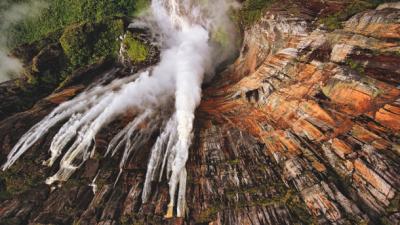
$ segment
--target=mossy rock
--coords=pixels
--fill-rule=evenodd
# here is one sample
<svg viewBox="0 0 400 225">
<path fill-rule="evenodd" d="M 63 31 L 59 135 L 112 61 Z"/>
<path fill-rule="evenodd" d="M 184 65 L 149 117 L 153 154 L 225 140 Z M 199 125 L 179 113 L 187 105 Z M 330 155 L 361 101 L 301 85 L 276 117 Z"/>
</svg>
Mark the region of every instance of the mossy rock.
<svg viewBox="0 0 400 225">
<path fill-rule="evenodd" d="M 123 41 L 124 46 L 125 44 L 126 50 L 127 56 L 128 56 L 132 63 L 138 63 L 146 61 L 148 59 L 150 51 L 150 47 L 144 43 L 134 38 L 132 34 L 128 32 Z"/>
<path fill-rule="evenodd" d="M 22 193 L 40 184 L 43 180 L 42 174 L 33 161 L 29 160 L 24 160 L 22 161 L 17 161 L 11 168 L 0 174 L 0 181 L 2 186 L 0 192 L 0 201 L 8 198 Z M 36 169 L 37 173 L 29 173 L 28 171 L 33 168 Z"/>
<path fill-rule="evenodd" d="M 333 14 L 319 19 L 318 22 L 320 24 L 324 24 L 325 28 L 330 31 L 343 28 L 343 22 L 347 20 L 356 14 L 367 10 L 376 8 L 379 4 L 381 4 L 385 2 L 392 2 L 392 0 L 351 0 L 353 1 L 348 1 L 348 3 L 345 7 L 345 8 Z"/>
<path fill-rule="evenodd" d="M 347 59 L 345 63 L 354 71 L 355 71 L 360 75 L 365 75 L 365 69 L 364 67 L 360 62 L 354 61 L 350 59 Z"/>
<path fill-rule="evenodd" d="M 28 16 L 21 20 L 11 24 L 11 25 L 6 31 L 6 36 L 10 49 L 24 43 L 29 43 L 48 37 L 49 33 L 55 32 L 63 29 L 72 24 L 84 22 L 88 21 L 93 22 L 100 21 L 114 16 L 121 17 L 127 16 L 131 17 L 144 10 L 151 0 L 64 0 L 44 0 L 40 1 L 22 0 L 0 0 L 0 15 L 2 10 L 8 10 L 16 3 L 45 2 L 47 7 L 42 7 L 36 16 Z"/>
<path fill-rule="evenodd" d="M 65 64 L 64 59 L 64 55 L 62 50 L 59 44 L 55 44 L 49 45 L 48 46 L 44 48 L 33 58 L 32 63 L 32 71 L 40 73 L 38 72 L 50 71 L 51 73 L 55 73 L 59 71 Z"/>
<path fill-rule="evenodd" d="M 257 21 L 262 17 L 263 13 L 271 4 L 275 2 L 275 0 L 246 0 L 243 4 L 242 11 L 241 9 L 240 15 L 242 23 L 246 26 L 249 26 L 253 24 Z"/>
<path fill-rule="evenodd" d="M 119 48 L 119 44 L 118 37 L 124 33 L 124 22 L 120 19 L 107 19 L 102 21 L 94 23 L 92 22 L 88 22 L 72 25 L 66 28 L 60 39 L 61 45 L 73 68 L 78 68 L 78 67 L 90 64 L 104 57 L 112 57 L 116 56 Z"/>
</svg>

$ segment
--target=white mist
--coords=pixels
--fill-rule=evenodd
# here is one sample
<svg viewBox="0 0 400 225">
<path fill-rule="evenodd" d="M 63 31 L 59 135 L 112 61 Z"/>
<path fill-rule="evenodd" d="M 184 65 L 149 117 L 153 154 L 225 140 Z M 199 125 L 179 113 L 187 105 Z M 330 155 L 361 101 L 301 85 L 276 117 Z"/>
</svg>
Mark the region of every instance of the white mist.
<svg viewBox="0 0 400 225">
<path fill-rule="evenodd" d="M 5 5 L 5 3 L 0 2 L 0 7 L 5 9 L 4 11 L 0 11 L 0 83 L 14 78 L 18 75 L 23 71 L 23 66 L 21 62 L 17 59 L 13 57 L 9 56 L 8 39 L 9 37 L 6 36 L 9 28 L 17 23 L 26 19 L 35 17 L 40 14 L 41 10 L 45 9 L 48 5 L 45 1 L 41 0 L 32 0 L 22 3 L 17 3 L 9 5 Z"/>
<path fill-rule="evenodd" d="M 228 0 L 203 1 L 194 0 L 153 0 L 151 6 L 151 19 L 156 25 L 157 32 L 161 33 L 162 38 L 160 62 L 152 68 L 129 77 L 117 80 L 105 86 L 98 86 L 84 92 L 74 99 L 60 105 L 54 111 L 33 127 L 22 137 L 9 154 L 7 162 L 3 166 L 3 170 L 8 168 L 52 127 L 63 120 L 68 120 L 60 129 L 51 142 L 50 152 L 51 156 L 44 164 L 50 166 L 65 152 L 61 159 L 59 171 L 47 179 L 46 183 L 51 184 L 57 181 L 66 181 L 96 150 L 94 140 L 97 133 L 106 125 L 129 110 L 136 113 L 135 118 L 111 140 L 106 155 L 113 155 L 122 148 L 124 152 L 120 164 L 120 173 L 133 152 L 141 151 L 141 146 L 147 142 L 155 131 L 160 130 L 160 134 L 152 148 L 147 170 L 142 197 L 143 204 L 147 202 L 151 194 L 151 183 L 160 181 L 165 178 L 169 180 L 170 200 L 166 217 L 172 217 L 175 205 L 177 210 L 176 215 L 181 218 L 185 215 L 186 201 L 185 201 L 187 173 L 185 167 L 189 154 L 196 108 L 201 100 L 201 87 L 205 76 L 213 73 L 214 67 L 224 60 L 232 53 L 234 37 L 232 33 L 233 27 L 227 16 L 227 12 L 233 4 Z M 211 40 L 212 32 L 226 32 L 227 36 L 224 45 L 220 44 L 217 40 Z"/>
</svg>

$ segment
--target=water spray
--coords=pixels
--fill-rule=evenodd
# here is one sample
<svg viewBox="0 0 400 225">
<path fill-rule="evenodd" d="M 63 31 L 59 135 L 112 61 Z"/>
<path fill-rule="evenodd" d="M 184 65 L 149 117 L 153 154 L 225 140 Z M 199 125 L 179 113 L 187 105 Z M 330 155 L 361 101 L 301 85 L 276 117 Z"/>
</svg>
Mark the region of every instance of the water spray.
<svg viewBox="0 0 400 225">
<path fill-rule="evenodd" d="M 188 159 L 192 136 L 195 111 L 201 100 L 201 86 L 206 75 L 212 74 L 213 69 L 228 56 L 232 53 L 232 48 L 226 45 L 226 39 L 223 47 L 216 41 L 211 39 L 211 33 L 223 27 L 227 33 L 233 26 L 229 22 L 227 14 L 232 2 L 228 0 L 203 1 L 189 0 L 153 0 L 151 4 L 151 19 L 155 24 L 155 29 L 162 34 L 161 57 L 160 63 L 149 69 L 122 79 L 116 80 L 107 85 L 99 85 L 85 91 L 75 98 L 60 105 L 40 122 L 31 128 L 17 143 L 8 156 L 7 161 L 3 166 L 3 170 L 8 168 L 52 127 L 61 122 L 67 120 L 54 137 L 49 150 L 51 155 L 43 164 L 50 167 L 65 152 L 61 159 L 59 170 L 45 181 L 50 185 L 57 181 L 66 181 L 86 160 L 94 155 L 96 148 L 94 139 L 97 133 L 108 124 L 129 110 L 136 113 L 134 119 L 113 138 L 109 144 L 106 155 L 115 155 L 117 151 L 123 149 L 123 155 L 119 166 L 120 174 L 129 157 L 143 146 L 157 130 L 162 131 L 151 150 L 151 154 L 148 164 L 142 197 L 143 204 L 148 201 L 151 193 L 151 183 L 160 181 L 165 178 L 169 180 L 169 190 L 170 200 L 166 217 L 170 219 L 174 215 L 173 211 L 176 205 L 176 216 L 181 217 L 185 215 L 186 202 L 185 198 L 187 173 L 185 166 Z M 175 108 L 174 112 L 165 112 L 171 105 Z M 234 37 L 228 36 L 228 43 L 233 43 Z M 177 201 L 174 200 L 177 192 Z"/>
</svg>

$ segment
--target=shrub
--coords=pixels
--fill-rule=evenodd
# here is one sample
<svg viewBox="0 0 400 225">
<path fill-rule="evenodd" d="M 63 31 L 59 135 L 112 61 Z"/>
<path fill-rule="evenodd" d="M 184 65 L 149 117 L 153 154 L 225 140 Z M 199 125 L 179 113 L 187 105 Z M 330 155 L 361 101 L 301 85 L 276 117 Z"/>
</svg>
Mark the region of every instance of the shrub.
<svg viewBox="0 0 400 225">
<path fill-rule="evenodd" d="M 132 16 L 136 14 L 138 10 L 142 10 L 143 8 L 149 0 L 93 0 L 44 0 L 49 4 L 48 8 L 44 9 L 39 17 L 26 19 L 12 26 L 7 32 L 9 46 L 12 48 L 23 43 L 29 43 L 44 38 L 50 33 L 63 29 L 71 24 L 86 22 L 97 22 L 113 16 Z M 4 4 L 4 6 L 0 3 L 0 12 L 2 7 L 18 2 L 27 2 L 27 0 L 5 0 L 11 2 L 8 4 Z"/>
<path fill-rule="evenodd" d="M 246 0 L 243 4 L 243 8 L 241 9 L 240 16 L 243 24 L 247 26 L 252 24 L 260 19 L 264 10 L 274 2 L 274 0 Z"/>
<path fill-rule="evenodd" d="M 131 33 L 128 33 L 124 39 L 123 42 L 124 44 L 127 48 L 127 52 L 128 56 L 132 61 L 134 63 L 142 62 L 146 60 L 149 54 L 149 47 L 141 42 L 137 40 L 133 37 Z"/>
<path fill-rule="evenodd" d="M 117 19 L 115 20 L 107 19 L 100 22 L 87 22 L 70 26 L 66 28 L 60 39 L 61 45 L 73 68 L 75 68 L 92 63 L 104 57 L 115 56 L 119 47 L 118 37 L 123 34 L 124 30 L 123 20 Z"/>
</svg>

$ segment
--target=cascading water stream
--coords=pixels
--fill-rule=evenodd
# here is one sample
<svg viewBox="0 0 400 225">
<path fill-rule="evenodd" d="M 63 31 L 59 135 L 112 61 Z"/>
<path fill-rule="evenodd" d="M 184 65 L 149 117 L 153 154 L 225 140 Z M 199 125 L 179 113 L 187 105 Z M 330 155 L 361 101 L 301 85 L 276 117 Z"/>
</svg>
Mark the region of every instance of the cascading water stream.
<svg viewBox="0 0 400 225">
<path fill-rule="evenodd" d="M 10 153 L 6 162 L 3 166 L 4 170 L 8 168 L 52 127 L 61 122 L 67 120 L 54 137 L 50 147 L 50 158 L 42 164 L 50 166 L 64 153 L 61 159 L 59 170 L 45 181 L 48 185 L 58 181 L 65 181 L 96 151 L 94 137 L 106 125 L 128 110 L 136 113 L 135 118 L 113 138 L 109 144 L 106 155 L 114 156 L 118 150 L 123 149 L 122 159 L 120 165 L 120 173 L 131 155 L 142 147 L 158 129 L 162 131 L 152 148 L 147 170 L 142 197 L 143 203 L 147 202 L 151 193 L 151 183 L 160 181 L 165 177 L 169 180 L 170 200 L 166 217 L 172 217 L 174 206 L 176 206 L 178 218 L 184 216 L 185 212 L 186 172 L 185 165 L 189 155 L 189 149 L 191 142 L 195 109 L 201 101 L 201 87 L 205 74 L 211 74 L 214 67 L 228 56 L 232 49 L 226 46 L 222 46 L 217 40 L 212 40 L 212 32 L 223 28 L 227 34 L 231 28 L 226 12 L 231 5 L 229 0 L 217 0 L 212 2 L 192 0 L 153 0 L 151 4 L 151 18 L 162 37 L 161 52 L 161 59 L 159 64 L 147 70 L 123 79 L 116 80 L 107 85 L 97 86 L 85 91 L 77 97 L 60 105 L 40 122 L 34 126 L 19 140 Z M 175 112 L 169 112 L 164 109 L 171 108 L 171 104 L 175 104 Z M 233 43 L 233 37 L 228 36 L 226 41 Z M 175 204 L 176 192 L 179 193 Z"/>
</svg>

